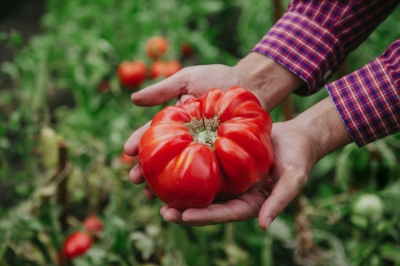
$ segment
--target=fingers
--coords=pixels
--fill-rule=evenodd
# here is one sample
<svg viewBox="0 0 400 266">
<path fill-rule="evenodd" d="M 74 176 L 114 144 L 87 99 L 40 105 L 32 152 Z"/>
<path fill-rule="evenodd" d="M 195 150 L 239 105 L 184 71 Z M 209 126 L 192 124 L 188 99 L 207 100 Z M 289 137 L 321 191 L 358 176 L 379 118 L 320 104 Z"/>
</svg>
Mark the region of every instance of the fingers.
<svg viewBox="0 0 400 266">
<path fill-rule="evenodd" d="M 194 209 L 188 209 L 183 212 L 167 206 L 162 207 L 159 213 L 163 216 L 164 220 L 184 225 L 199 226 L 211 225 L 215 224 L 250 220 L 257 216 L 262 205 L 265 200 L 265 192 L 260 192 L 259 188 L 254 188 L 237 198 L 226 202 L 214 203 L 206 208 Z"/>
<path fill-rule="evenodd" d="M 265 202 L 261 208 L 259 216 L 259 225 L 262 230 L 267 230 L 272 221 L 279 215 L 298 194 L 302 191 L 306 184 L 307 178 L 307 174 L 300 174 L 293 171 L 289 171 L 291 172 L 284 173 L 275 186 L 270 195 Z"/>
<path fill-rule="evenodd" d="M 185 70 L 182 70 L 170 77 L 141 90 L 132 94 L 131 97 L 131 101 L 135 104 L 139 106 L 153 106 L 161 104 L 179 96 L 180 95 L 186 93 L 186 89 L 189 82 L 187 75 L 185 75 Z"/>
<path fill-rule="evenodd" d="M 151 121 L 150 121 L 135 131 L 129 138 L 126 142 L 124 146 L 124 150 L 127 155 L 132 156 L 132 157 L 137 155 L 138 153 L 138 148 L 140 140 L 143 135 L 148 128 L 150 127 Z"/>
<path fill-rule="evenodd" d="M 144 182 L 144 179 L 142 175 L 140 170 L 140 166 L 139 165 L 135 165 L 131 170 L 129 173 L 129 177 L 132 183 L 136 184 L 140 184 Z"/>
</svg>

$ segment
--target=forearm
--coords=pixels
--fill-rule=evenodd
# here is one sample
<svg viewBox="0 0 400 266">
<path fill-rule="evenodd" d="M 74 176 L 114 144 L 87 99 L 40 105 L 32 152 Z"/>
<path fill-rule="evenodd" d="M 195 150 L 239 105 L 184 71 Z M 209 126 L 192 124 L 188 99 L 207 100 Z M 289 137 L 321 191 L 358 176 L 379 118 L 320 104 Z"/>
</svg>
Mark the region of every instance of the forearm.
<svg viewBox="0 0 400 266">
<path fill-rule="evenodd" d="M 282 100 L 304 84 L 306 83 L 298 76 L 269 57 L 259 53 L 251 52 L 251 53 L 237 63 L 237 65 L 233 67 L 242 73 L 243 73 L 246 79 L 246 83 L 251 85 L 248 89 L 253 91 L 261 100 L 268 111 L 270 111 L 276 107 Z"/>
</svg>

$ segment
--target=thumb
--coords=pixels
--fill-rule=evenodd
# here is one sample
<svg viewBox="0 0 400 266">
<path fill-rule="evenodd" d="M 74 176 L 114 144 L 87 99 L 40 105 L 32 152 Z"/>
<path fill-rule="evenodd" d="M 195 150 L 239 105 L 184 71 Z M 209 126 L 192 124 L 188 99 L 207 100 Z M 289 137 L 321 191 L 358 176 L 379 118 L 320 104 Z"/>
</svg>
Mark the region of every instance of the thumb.
<svg viewBox="0 0 400 266">
<path fill-rule="evenodd" d="M 301 174 L 291 171 L 282 175 L 277 183 L 273 189 L 270 196 L 266 200 L 261 208 L 259 215 L 259 225 L 262 230 L 267 230 L 271 223 L 288 205 L 304 188 L 306 184 L 308 176 L 307 174 Z"/>
<path fill-rule="evenodd" d="M 172 76 L 159 82 L 152 85 L 132 94 L 131 96 L 131 100 L 135 105 L 142 106 L 153 106 L 161 104 L 179 96 L 187 91 L 187 87 L 189 79 L 187 77 L 184 73 L 183 69 Z"/>
</svg>

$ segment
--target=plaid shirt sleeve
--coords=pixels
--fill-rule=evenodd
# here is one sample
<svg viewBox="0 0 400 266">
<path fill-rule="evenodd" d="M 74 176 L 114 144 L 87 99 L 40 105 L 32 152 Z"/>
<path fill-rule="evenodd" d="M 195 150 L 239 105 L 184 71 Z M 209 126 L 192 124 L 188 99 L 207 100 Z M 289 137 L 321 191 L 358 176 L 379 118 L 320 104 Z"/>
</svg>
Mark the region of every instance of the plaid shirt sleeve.
<svg viewBox="0 0 400 266">
<path fill-rule="evenodd" d="M 362 68 L 342 78 L 327 85 L 327 89 L 347 129 L 355 142 L 358 146 L 362 146 L 381 138 L 396 133 L 400 131 L 400 39 L 391 44 L 384 54 L 374 60 Z"/>
<path fill-rule="evenodd" d="M 326 82 L 338 69 L 348 54 L 364 41 L 368 36 L 396 7 L 400 2 L 396 0 L 326 1 L 308 1 L 292 0 L 283 16 L 255 47 L 253 51 L 261 53 L 270 57 L 302 78 L 306 83 L 308 88 L 302 88 L 294 93 L 303 94 L 303 90 L 310 94 L 314 93 L 324 86 Z M 384 54 L 362 68 L 326 86 L 346 127 L 356 144 L 360 147 L 376 140 L 400 131 L 400 39 L 391 44 Z"/>
<path fill-rule="evenodd" d="M 308 86 L 308 90 L 303 88 L 295 93 L 300 93 L 307 90 L 309 94 L 314 93 L 323 87 L 328 79 L 337 71 L 347 55 L 366 39 L 371 32 L 393 11 L 400 1 L 396 0 L 324 1 L 292 0 L 283 16 L 271 29 L 253 49 L 253 51 L 261 53 L 270 57 L 302 78 Z"/>
</svg>

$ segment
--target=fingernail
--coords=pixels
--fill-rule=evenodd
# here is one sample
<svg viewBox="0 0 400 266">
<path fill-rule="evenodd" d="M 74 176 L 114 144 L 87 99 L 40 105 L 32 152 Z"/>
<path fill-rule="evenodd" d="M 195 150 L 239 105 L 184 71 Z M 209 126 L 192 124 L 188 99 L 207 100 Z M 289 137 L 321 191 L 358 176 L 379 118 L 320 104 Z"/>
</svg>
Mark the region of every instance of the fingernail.
<svg viewBox="0 0 400 266">
<path fill-rule="evenodd" d="M 272 222 L 272 218 L 268 217 L 266 221 L 266 230 L 267 230 Z"/>
</svg>

